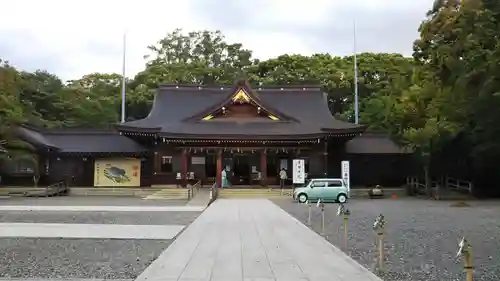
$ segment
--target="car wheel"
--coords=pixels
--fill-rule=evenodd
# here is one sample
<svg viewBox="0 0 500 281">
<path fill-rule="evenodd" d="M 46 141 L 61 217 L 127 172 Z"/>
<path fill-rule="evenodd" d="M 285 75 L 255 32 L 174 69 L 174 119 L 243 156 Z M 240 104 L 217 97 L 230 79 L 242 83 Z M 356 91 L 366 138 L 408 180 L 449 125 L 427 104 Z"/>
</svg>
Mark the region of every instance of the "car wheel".
<svg viewBox="0 0 500 281">
<path fill-rule="evenodd" d="M 306 203 L 308 199 L 307 195 L 303 193 L 301 194 L 299 194 L 298 199 L 299 203 Z"/>
<path fill-rule="evenodd" d="M 347 202 L 347 196 L 344 194 L 339 194 L 337 198 L 337 202 L 342 203 L 342 204 Z"/>
</svg>

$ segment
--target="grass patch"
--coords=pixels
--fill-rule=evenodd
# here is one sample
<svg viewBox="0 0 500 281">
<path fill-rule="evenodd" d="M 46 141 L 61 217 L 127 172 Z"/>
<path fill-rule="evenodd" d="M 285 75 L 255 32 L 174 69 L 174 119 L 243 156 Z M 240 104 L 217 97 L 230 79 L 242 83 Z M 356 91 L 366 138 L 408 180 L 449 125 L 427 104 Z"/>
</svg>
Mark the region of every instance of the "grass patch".
<svg viewBox="0 0 500 281">
<path fill-rule="evenodd" d="M 467 202 L 463 201 L 458 201 L 456 202 L 455 202 L 451 204 L 450 203 L 450 207 L 470 207 L 470 206 Z"/>
</svg>

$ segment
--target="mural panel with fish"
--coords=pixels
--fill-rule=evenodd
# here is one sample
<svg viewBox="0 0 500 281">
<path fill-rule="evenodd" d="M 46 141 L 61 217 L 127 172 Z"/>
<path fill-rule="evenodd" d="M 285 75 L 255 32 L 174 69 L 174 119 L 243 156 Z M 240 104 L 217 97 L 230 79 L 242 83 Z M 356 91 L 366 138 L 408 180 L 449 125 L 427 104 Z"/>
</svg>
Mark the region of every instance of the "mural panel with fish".
<svg viewBox="0 0 500 281">
<path fill-rule="evenodd" d="M 140 181 L 141 163 L 140 159 L 132 158 L 116 158 L 112 159 L 96 159 L 94 165 L 94 186 L 107 186 L 111 187 L 116 186 L 140 186 Z"/>
</svg>

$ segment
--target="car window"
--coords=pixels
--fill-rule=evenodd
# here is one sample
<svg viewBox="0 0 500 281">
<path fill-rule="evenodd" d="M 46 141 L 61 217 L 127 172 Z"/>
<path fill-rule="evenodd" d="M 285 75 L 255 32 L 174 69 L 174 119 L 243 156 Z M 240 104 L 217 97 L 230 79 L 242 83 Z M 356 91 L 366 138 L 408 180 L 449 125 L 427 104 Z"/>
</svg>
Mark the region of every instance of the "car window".
<svg viewBox="0 0 500 281">
<path fill-rule="evenodd" d="M 314 181 L 311 186 L 314 187 L 325 187 L 325 182 L 323 181 Z"/>
<path fill-rule="evenodd" d="M 327 187 L 341 187 L 343 186 L 342 181 L 338 180 L 331 180 L 327 182 Z"/>
</svg>

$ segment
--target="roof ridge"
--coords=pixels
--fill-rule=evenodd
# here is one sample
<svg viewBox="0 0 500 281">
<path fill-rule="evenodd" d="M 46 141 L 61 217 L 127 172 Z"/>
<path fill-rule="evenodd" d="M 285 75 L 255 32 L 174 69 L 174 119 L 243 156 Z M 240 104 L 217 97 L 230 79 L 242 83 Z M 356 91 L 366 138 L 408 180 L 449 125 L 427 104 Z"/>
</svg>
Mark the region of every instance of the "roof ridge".
<svg viewBox="0 0 500 281">
<path fill-rule="evenodd" d="M 197 88 L 200 90 L 222 90 L 233 89 L 236 87 L 246 87 L 235 82 L 235 84 L 218 84 L 213 85 L 193 84 L 160 84 L 158 89 L 174 89 L 181 90 L 186 89 L 192 90 L 193 88 Z M 304 89 L 311 90 L 320 90 L 323 88 L 319 85 L 268 85 L 248 83 L 247 86 L 256 91 L 267 90 L 306 90 Z"/>
</svg>

